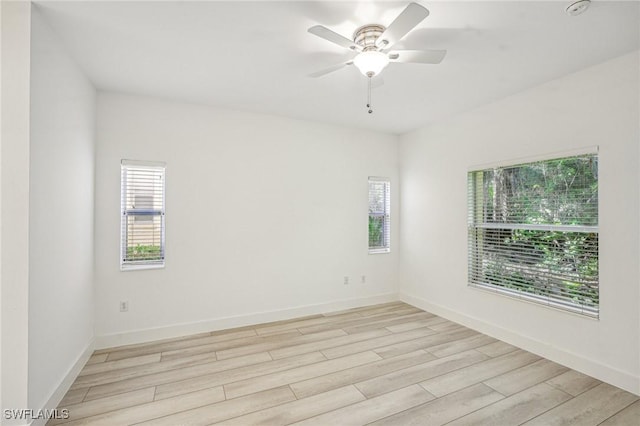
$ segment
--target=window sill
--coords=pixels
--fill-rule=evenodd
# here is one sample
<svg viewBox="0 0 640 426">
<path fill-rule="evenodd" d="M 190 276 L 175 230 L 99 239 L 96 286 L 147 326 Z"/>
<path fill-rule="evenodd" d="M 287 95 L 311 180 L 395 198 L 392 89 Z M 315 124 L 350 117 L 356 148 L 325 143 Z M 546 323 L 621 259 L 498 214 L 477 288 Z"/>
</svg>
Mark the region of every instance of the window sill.
<svg viewBox="0 0 640 426">
<path fill-rule="evenodd" d="M 368 254 L 387 254 L 391 252 L 390 248 L 383 248 L 379 249 L 369 249 Z"/>
<path fill-rule="evenodd" d="M 531 297 L 523 293 L 501 289 L 489 285 L 477 284 L 467 284 L 467 288 L 469 288 L 483 292 L 489 293 L 509 299 L 530 304 L 555 311 L 579 317 L 596 321 L 600 320 L 599 312 L 597 313 L 585 312 L 579 307 L 572 307 L 560 304 L 551 300 L 544 300 L 540 298 Z"/>
<path fill-rule="evenodd" d="M 121 265 L 120 268 L 121 271 L 124 272 L 140 270 L 157 269 L 161 269 L 165 268 L 165 264 L 140 264 L 136 265 Z"/>
</svg>

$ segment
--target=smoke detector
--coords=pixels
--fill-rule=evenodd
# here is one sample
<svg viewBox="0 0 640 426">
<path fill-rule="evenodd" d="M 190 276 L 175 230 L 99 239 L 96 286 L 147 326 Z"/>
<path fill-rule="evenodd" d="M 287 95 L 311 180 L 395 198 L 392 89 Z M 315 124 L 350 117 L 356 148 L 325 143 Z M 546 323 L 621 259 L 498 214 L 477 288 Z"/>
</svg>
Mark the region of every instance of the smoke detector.
<svg viewBox="0 0 640 426">
<path fill-rule="evenodd" d="M 589 0 L 579 0 L 572 3 L 568 6 L 566 8 L 566 13 L 571 16 L 577 16 L 583 13 L 589 8 L 591 1 Z"/>
</svg>

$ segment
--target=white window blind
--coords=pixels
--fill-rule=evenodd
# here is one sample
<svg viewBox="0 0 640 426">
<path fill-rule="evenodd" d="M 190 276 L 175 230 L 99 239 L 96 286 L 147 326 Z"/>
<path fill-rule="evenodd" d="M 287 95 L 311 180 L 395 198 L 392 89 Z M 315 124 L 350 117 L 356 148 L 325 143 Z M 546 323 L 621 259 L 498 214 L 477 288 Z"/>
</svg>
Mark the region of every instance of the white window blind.
<svg viewBox="0 0 640 426">
<path fill-rule="evenodd" d="M 510 166 L 471 171 L 468 175 L 468 261 L 469 285 L 593 317 L 599 316 L 598 230 L 598 159 L 595 153 Z"/>
<path fill-rule="evenodd" d="M 369 253 L 386 253 L 390 251 L 390 205 L 391 201 L 390 186 L 390 181 L 388 178 L 374 177 L 369 177 L 368 181 L 369 189 L 369 202 L 368 225 Z"/>
<path fill-rule="evenodd" d="M 137 269 L 159 267 L 164 266 L 165 254 L 165 163 L 122 160 L 121 167 L 121 269 Z"/>
</svg>

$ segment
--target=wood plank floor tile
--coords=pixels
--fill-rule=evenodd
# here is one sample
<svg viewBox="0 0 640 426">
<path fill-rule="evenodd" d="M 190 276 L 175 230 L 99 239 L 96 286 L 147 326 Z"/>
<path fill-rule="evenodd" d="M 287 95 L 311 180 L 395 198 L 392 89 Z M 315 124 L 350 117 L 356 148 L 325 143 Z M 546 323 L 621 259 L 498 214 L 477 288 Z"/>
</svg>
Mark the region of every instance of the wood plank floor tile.
<svg viewBox="0 0 640 426">
<path fill-rule="evenodd" d="M 344 331 L 350 334 L 353 334 L 391 326 L 403 324 L 421 319 L 429 319 L 434 317 L 432 315 L 422 311 L 389 319 L 370 321 L 369 323 L 355 326 L 343 327 Z"/>
<path fill-rule="evenodd" d="M 393 311 L 388 311 L 366 316 L 361 316 L 347 320 L 302 327 L 297 328 L 301 333 L 306 334 L 335 329 L 339 329 L 369 324 L 372 321 L 398 318 L 398 316 L 410 314 L 414 314 L 420 312 L 414 308 L 409 309 L 404 309 Z"/>
<path fill-rule="evenodd" d="M 220 343 L 213 343 L 211 344 L 199 345 L 186 348 L 162 352 L 160 353 L 161 357 L 161 362 L 171 361 L 177 359 L 182 358 L 186 356 L 190 356 L 202 354 L 215 354 L 216 350 L 220 349 Z"/>
<path fill-rule="evenodd" d="M 505 396 L 509 396 L 530 387 L 538 384 L 568 371 L 568 368 L 545 359 L 540 360 L 528 365 L 484 381 L 484 383 Z"/>
<path fill-rule="evenodd" d="M 449 423 L 450 426 L 475 426 L 518 425 L 529 420 L 566 401 L 572 396 L 555 388 L 547 384 L 541 383 L 474 412 Z"/>
<path fill-rule="evenodd" d="M 360 307 L 351 308 L 343 310 L 335 311 L 331 312 L 323 313 L 323 315 L 328 316 L 332 316 L 341 315 L 347 313 L 358 313 L 362 316 L 368 314 L 376 314 L 382 312 L 392 311 L 397 309 L 410 308 L 414 308 L 414 307 L 403 302 L 397 301 L 392 302 L 384 303 L 383 304 L 371 305 Z"/>
<path fill-rule="evenodd" d="M 215 373 L 199 375 L 199 376 L 188 379 L 157 385 L 155 400 L 171 397 L 182 394 L 208 388 L 257 377 L 264 375 L 325 361 L 326 359 L 319 351 L 278 360 L 268 361 L 256 364 L 248 365 L 232 369 L 226 369 Z"/>
<path fill-rule="evenodd" d="M 227 398 L 234 398 L 248 394 L 297 382 L 335 372 L 344 370 L 361 365 L 370 363 L 382 359 L 373 352 L 368 351 L 320 362 L 306 366 L 244 380 L 225 385 L 224 388 Z"/>
<path fill-rule="evenodd" d="M 339 329 L 335 330 L 330 330 L 322 332 L 310 334 L 302 334 L 288 338 L 286 341 L 270 341 L 245 345 L 224 350 L 216 351 L 217 358 L 221 360 L 254 353 L 265 352 L 285 347 L 312 342 L 323 341 L 331 338 L 345 336 L 346 334 L 343 330 Z"/>
<path fill-rule="evenodd" d="M 259 326 L 255 328 L 256 332 L 260 335 L 265 335 L 282 332 L 283 331 L 288 331 L 303 327 L 322 324 L 335 323 L 346 319 L 361 318 L 360 314 L 356 313 L 349 313 L 333 316 L 321 316 L 316 318 L 301 320 L 293 320 L 284 324 L 264 326 Z"/>
<path fill-rule="evenodd" d="M 419 309 L 411 305 L 404 302 L 399 301 L 395 301 L 382 304 L 375 305 L 371 305 L 367 307 L 363 308 L 354 308 L 356 309 L 360 309 L 360 314 L 364 316 L 378 313 L 383 312 L 394 311 L 400 309 L 412 308 Z"/>
<path fill-rule="evenodd" d="M 399 305 L 392 308 L 382 309 L 373 309 L 359 312 L 360 316 L 364 318 L 370 318 L 373 322 L 374 317 L 380 319 L 380 314 L 393 314 L 399 317 L 400 316 L 416 313 L 426 312 L 418 308 L 405 304 Z M 432 316 L 434 314 L 426 313 Z"/>
<path fill-rule="evenodd" d="M 549 384 L 561 390 L 574 396 L 576 396 L 602 383 L 599 380 L 573 370 L 571 370 L 547 381 Z"/>
<path fill-rule="evenodd" d="M 242 357 L 191 366 L 142 376 L 124 380 L 120 380 L 100 385 L 92 386 L 84 399 L 89 400 L 125 392 L 132 390 L 173 382 L 202 375 L 259 363 L 272 360 L 266 352 L 259 354 L 254 354 Z"/>
<path fill-rule="evenodd" d="M 313 314 L 305 316 L 292 318 L 270 322 L 253 325 L 251 328 L 255 330 L 262 329 L 295 323 L 308 320 L 321 319 L 325 318 L 325 314 Z M 335 314 L 339 316 L 343 314 Z"/>
<path fill-rule="evenodd" d="M 268 352 L 275 359 L 285 358 L 296 355 L 330 348 L 374 338 L 390 334 L 390 332 L 384 329 L 378 329 L 356 334 L 345 335 L 338 337 L 301 344 L 274 349 Z"/>
<path fill-rule="evenodd" d="M 319 426 L 336 425 L 364 425 L 419 405 L 435 398 L 427 392 L 422 387 L 415 385 L 401 389 L 339 409 L 293 424 L 302 426 L 319 425 Z"/>
<path fill-rule="evenodd" d="M 401 342 L 415 339 L 420 337 L 429 332 L 420 329 L 400 333 L 392 334 L 349 344 L 338 347 L 323 350 L 322 353 L 330 359 L 341 357 L 352 354 L 382 347 Z"/>
<path fill-rule="evenodd" d="M 65 425 L 72 426 L 86 425 L 97 426 L 108 426 L 131 425 L 160 418 L 184 411 L 193 409 L 215 403 L 224 400 L 224 393 L 222 387 L 217 387 L 187 394 L 159 401 L 155 401 L 94 416 L 88 417 L 67 423 Z"/>
<path fill-rule="evenodd" d="M 425 350 L 437 357 L 444 357 L 468 350 L 483 346 L 496 341 L 492 338 L 483 334 L 479 335 L 475 335 L 465 338 L 428 347 Z"/>
<path fill-rule="evenodd" d="M 215 354 L 201 354 L 182 358 L 162 363 L 143 364 L 138 366 L 123 368 L 115 370 L 98 373 L 79 376 L 71 387 L 71 389 L 104 385 L 115 382 L 167 371 L 178 370 L 183 368 L 198 365 L 215 363 L 216 359 Z"/>
<path fill-rule="evenodd" d="M 422 328 L 437 324 L 442 322 L 446 322 L 447 320 L 441 317 L 436 316 L 432 316 L 424 319 L 419 319 L 414 321 L 406 322 L 394 325 L 390 325 L 386 327 L 388 330 L 395 333 L 412 330 L 418 328 Z"/>
<path fill-rule="evenodd" d="M 481 362 L 487 359 L 487 356 L 476 351 L 472 350 L 446 357 L 437 359 L 421 364 L 378 376 L 374 378 L 360 382 L 356 386 L 366 397 L 373 397 L 393 390 L 412 385 L 431 378 L 440 376 L 448 372 L 454 371 L 473 364 Z"/>
<path fill-rule="evenodd" d="M 216 353 L 219 351 L 229 350 L 235 348 L 241 348 L 249 345 L 266 344 L 280 342 L 288 342 L 290 338 L 295 338 L 302 335 L 296 330 L 290 330 L 285 332 L 272 334 L 265 336 L 254 335 L 241 338 L 231 339 L 212 343 L 193 345 L 181 348 L 161 352 L 163 362 L 194 355 L 208 353 Z"/>
<path fill-rule="evenodd" d="M 99 415 L 108 412 L 142 404 L 153 401 L 155 389 L 151 387 L 96 400 L 65 406 L 63 408 L 68 410 L 69 414 L 69 418 L 65 420 L 52 420 L 47 423 L 53 425 L 70 421 L 77 420 L 87 417 Z"/>
<path fill-rule="evenodd" d="M 500 400 L 504 398 L 503 396 L 487 386 L 482 384 L 477 384 L 402 412 L 385 418 L 373 423 L 372 426 L 389 426 L 393 425 L 400 426 L 440 426 L 474 411 Z"/>
<path fill-rule="evenodd" d="M 111 361 L 126 358 L 154 353 L 159 353 L 190 348 L 197 346 L 209 344 L 217 344 L 216 350 L 222 350 L 247 344 L 267 341 L 262 337 L 258 336 L 254 331 L 250 330 L 236 333 L 210 336 L 210 335 L 197 338 L 182 340 L 155 345 L 141 347 L 109 353 L 108 361 Z M 297 333 L 293 330 L 291 335 L 277 336 L 272 337 L 273 340 L 278 340 L 283 341 Z"/>
<path fill-rule="evenodd" d="M 597 386 L 558 406 L 552 409 L 524 424 L 528 426 L 554 426 L 558 425 L 595 426 L 606 420 L 610 417 L 638 400 L 639 397 L 630 393 L 605 383 L 602 383 Z"/>
<path fill-rule="evenodd" d="M 96 353 L 94 352 L 85 365 L 89 365 L 106 361 L 108 354 L 109 353 Z"/>
<path fill-rule="evenodd" d="M 245 338 L 249 338 L 258 335 L 252 327 L 243 327 L 239 329 L 221 330 L 215 331 L 210 333 L 210 337 L 213 338 L 212 342 L 221 342 L 225 341 L 241 339 Z"/>
<path fill-rule="evenodd" d="M 637 426 L 640 422 L 640 401 L 636 401 L 636 402 L 628 406 L 612 416 L 600 424 L 600 426 Z"/>
<path fill-rule="evenodd" d="M 404 302 L 396 301 L 395 302 L 383 303 L 385 304 L 372 305 L 359 308 L 354 308 L 343 311 L 338 311 L 334 313 L 326 313 L 323 315 L 334 315 L 337 313 L 349 313 L 358 312 L 362 316 L 368 316 L 375 315 L 380 313 L 389 312 L 397 312 L 398 310 L 411 309 L 419 309 Z"/>
<path fill-rule="evenodd" d="M 83 388 L 81 389 L 69 390 L 65 395 L 59 404 L 60 408 L 66 406 L 79 403 L 83 401 L 89 389 L 90 388 Z"/>
<path fill-rule="evenodd" d="M 248 325 L 231 328 L 221 329 L 217 329 L 212 331 L 208 333 L 208 335 L 213 336 L 229 334 L 237 333 L 252 330 L 255 332 L 254 327 L 255 329 L 255 324 L 252 324 Z"/>
<path fill-rule="evenodd" d="M 139 343 L 108 348 L 104 348 L 94 351 L 94 354 L 106 354 L 122 351 L 127 351 L 131 349 L 139 348 L 143 347 L 161 345 L 167 343 L 190 340 L 202 337 L 210 336 L 212 334 L 209 332 L 205 332 L 189 335 L 176 337 L 172 338 L 162 339 L 149 342 Z"/>
<path fill-rule="evenodd" d="M 243 397 L 228 400 L 181 412 L 160 418 L 156 418 L 140 424 L 142 425 L 157 426 L 165 426 L 188 425 L 192 426 L 207 425 L 243 415 L 275 406 L 295 400 L 295 397 L 288 386 L 281 387 L 251 394 Z"/>
<path fill-rule="evenodd" d="M 116 361 L 110 361 L 85 365 L 79 374 L 79 376 L 84 376 L 92 374 L 103 373 L 130 367 L 153 363 L 160 362 L 161 358 L 161 353 L 156 353 L 154 354 L 146 355 L 124 359 Z"/>
<path fill-rule="evenodd" d="M 465 327 L 459 324 L 450 321 L 446 321 L 430 325 L 429 328 L 433 329 L 434 330 L 442 332 L 447 331 L 453 331 L 458 330 L 466 328 Z"/>
<path fill-rule="evenodd" d="M 362 401 L 366 399 L 355 387 L 351 386 L 344 387 L 321 393 L 317 395 L 297 400 L 242 416 L 238 417 L 218 423 L 215 425 L 235 426 L 258 425 L 286 425 L 313 417 L 319 415 Z"/>
<path fill-rule="evenodd" d="M 360 382 L 381 375 L 409 367 L 427 362 L 434 359 L 434 356 L 423 351 L 417 351 L 411 353 L 392 358 L 383 359 L 364 365 L 333 373 L 291 384 L 290 386 L 298 398 L 303 398 L 343 386 Z"/>
<path fill-rule="evenodd" d="M 420 328 L 424 333 L 422 337 L 374 349 L 374 351 L 384 358 L 396 356 L 406 353 L 431 347 L 441 344 L 477 335 L 480 335 L 477 332 L 467 329 L 450 333 L 439 333 L 433 330 Z"/>
<path fill-rule="evenodd" d="M 435 396 L 439 397 L 471 385 L 504 373 L 529 364 L 539 360 L 541 358 L 529 352 L 518 350 L 500 357 L 492 358 L 428 380 L 420 384 Z"/>
<path fill-rule="evenodd" d="M 512 352 L 518 349 L 517 347 L 513 346 L 501 341 L 498 341 L 475 349 L 491 357 L 496 357 L 507 354 L 507 353 Z"/>
</svg>

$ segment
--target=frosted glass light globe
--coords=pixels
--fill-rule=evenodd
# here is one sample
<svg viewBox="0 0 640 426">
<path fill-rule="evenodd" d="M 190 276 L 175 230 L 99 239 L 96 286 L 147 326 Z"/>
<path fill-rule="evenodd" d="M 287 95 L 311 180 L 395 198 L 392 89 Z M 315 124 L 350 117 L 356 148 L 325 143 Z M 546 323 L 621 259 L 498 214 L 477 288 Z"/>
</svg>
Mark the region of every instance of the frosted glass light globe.
<svg viewBox="0 0 640 426">
<path fill-rule="evenodd" d="M 389 64 L 389 60 L 386 54 L 376 51 L 366 51 L 359 54 L 354 58 L 353 62 L 363 75 L 370 77 L 377 75 Z"/>
</svg>

